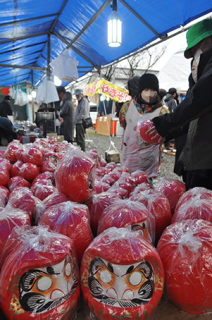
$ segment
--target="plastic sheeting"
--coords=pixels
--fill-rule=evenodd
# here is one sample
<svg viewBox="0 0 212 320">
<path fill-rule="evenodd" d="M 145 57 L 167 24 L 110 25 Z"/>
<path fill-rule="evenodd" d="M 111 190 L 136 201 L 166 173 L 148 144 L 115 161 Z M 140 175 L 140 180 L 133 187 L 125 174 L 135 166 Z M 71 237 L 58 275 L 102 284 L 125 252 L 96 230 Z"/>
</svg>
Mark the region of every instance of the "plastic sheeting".
<svg viewBox="0 0 212 320">
<path fill-rule="evenodd" d="M 20 0 L 2 0 L 0 4 L 1 15 L 0 20 L 0 86 L 8 86 L 25 81 L 33 82 L 35 86 L 46 73 L 46 69 L 34 69 L 32 74 L 30 69 L 19 68 L 18 66 L 47 68 L 48 54 L 48 34 L 50 34 L 51 44 L 50 48 L 52 61 L 69 45 L 72 56 L 79 62 L 78 67 L 79 77 L 94 69 L 112 62 L 143 47 L 154 40 L 164 36 L 169 32 L 184 26 L 195 19 L 211 12 L 211 3 L 206 1 L 202 3 L 198 1 L 170 0 L 149 1 L 127 0 L 118 0 L 118 12 L 122 18 L 123 30 L 122 46 L 116 48 L 107 46 L 107 20 L 112 10 L 110 6 L 111 1 L 101 0 L 45 0 L 30 0 L 26 1 Z M 146 24 L 150 25 L 149 29 Z"/>
</svg>

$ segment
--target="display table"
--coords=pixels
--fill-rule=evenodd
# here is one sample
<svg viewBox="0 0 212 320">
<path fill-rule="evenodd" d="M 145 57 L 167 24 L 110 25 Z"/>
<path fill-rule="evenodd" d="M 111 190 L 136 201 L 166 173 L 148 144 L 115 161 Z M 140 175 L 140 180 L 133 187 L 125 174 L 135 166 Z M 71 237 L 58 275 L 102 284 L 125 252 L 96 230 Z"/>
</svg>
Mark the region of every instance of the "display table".
<svg viewBox="0 0 212 320">
<path fill-rule="evenodd" d="M 37 136 L 31 135 L 26 135 L 24 136 L 17 136 L 17 138 L 22 144 L 31 143 L 32 143 L 36 140 Z"/>
</svg>

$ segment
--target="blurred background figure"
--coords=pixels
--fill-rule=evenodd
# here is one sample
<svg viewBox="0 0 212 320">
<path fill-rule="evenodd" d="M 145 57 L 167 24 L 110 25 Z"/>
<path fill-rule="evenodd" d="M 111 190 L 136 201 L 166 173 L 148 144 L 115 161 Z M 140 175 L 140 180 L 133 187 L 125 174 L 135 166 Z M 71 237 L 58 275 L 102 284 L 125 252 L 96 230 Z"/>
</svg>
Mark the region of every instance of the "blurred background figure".
<svg viewBox="0 0 212 320">
<path fill-rule="evenodd" d="M 0 103 L 0 117 L 7 117 L 8 115 L 11 116 L 12 114 L 12 110 L 10 104 L 11 97 L 9 96 L 5 96 L 4 100 Z"/>
<path fill-rule="evenodd" d="M 71 143 L 73 142 L 74 134 L 74 105 L 72 99 L 72 95 L 70 92 L 66 92 L 63 100 L 63 104 L 62 108 L 60 112 L 60 116 L 63 120 L 63 129 L 64 139 L 69 142 Z"/>
</svg>

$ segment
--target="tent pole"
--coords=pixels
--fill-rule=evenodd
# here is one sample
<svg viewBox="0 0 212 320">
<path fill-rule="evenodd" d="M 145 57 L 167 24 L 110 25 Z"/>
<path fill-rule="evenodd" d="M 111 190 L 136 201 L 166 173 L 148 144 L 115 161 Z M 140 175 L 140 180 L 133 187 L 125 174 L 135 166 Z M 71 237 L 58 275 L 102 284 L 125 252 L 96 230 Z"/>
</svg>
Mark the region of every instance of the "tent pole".
<svg viewBox="0 0 212 320">
<path fill-rule="evenodd" d="M 34 124 L 34 98 L 32 95 L 32 121 Z M 31 87 L 33 92 L 33 69 L 31 72 L 31 80 L 32 86 Z"/>
</svg>

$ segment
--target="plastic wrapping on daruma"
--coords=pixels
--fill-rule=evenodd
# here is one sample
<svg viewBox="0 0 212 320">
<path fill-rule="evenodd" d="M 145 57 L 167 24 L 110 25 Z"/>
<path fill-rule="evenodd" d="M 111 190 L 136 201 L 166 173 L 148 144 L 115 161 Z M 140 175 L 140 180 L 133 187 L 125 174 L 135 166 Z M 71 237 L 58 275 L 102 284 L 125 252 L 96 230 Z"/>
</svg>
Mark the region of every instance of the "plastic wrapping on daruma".
<svg viewBox="0 0 212 320">
<path fill-rule="evenodd" d="M 36 203 L 36 199 L 33 195 L 32 191 L 28 188 L 24 187 L 16 187 L 15 190 L 12 191 L 9 196 L 8 203 L 11 207 L 20 209 L 24 211 L 32 218 L 33 212 L 35 208 Z"/>
<path fill-rule="evenodd" d="M 39 181 L 38 183 L 33 184 L 32 188 L 31 186 L 32 193 L 33 191 L 34 196 L 41 200 L 43 200 L 49 196 L 51 194 L 57 191 L 57 190 L 52 184 L 50 180 L 41 181 L 43 182 Z"/>
<path fill-rule="evenodd" d="M 90 195 L 93 189 L 92 184 L 92 173 L 91 171 L 94 166 L 94 161 L 89 157 L 81 150 L 72 150 L 67 152 L 63 160 L 58 163 L 57 168 L 55 172 L 55 180 L 57 189 L 61 192 L 67 195 L 70 199 L 72 201 L 80 203 L 84 202 Z"/>
<path fill-rule="evenodd" d="M 79 264 L 83 254 L 85 250 L 93 239 L 89 223 L 89 215 L 88 206 L 68 201 L 50 207 L 45 210 L 40 219 L 38 225 L 45 225 L 50 227 L 50 229 L 58 232 L 67 236 L 73 240 L 76 250 Z"/>
<path fill-rule="evenodd" d="M 128 197 L 131 192 L 132 192 L 136 185 L 135 183 L 135 179 L 131 176 L 131 174 L 127 172 L 123 172 L 120 177 L 119 180 L 117 180 L 114 184 L 115 187 L 120 186 L 122 188 L 126 189 L 128 192 Z"/>
<path fill-rule="evenodd" d="M 163 193 L 166 196 L 169 201 L 171 209 L 172 214 L 173 214 L 178 201 L 182 195 L 182 194 L 186 192 L 185 184 L 183 182 L 173 179 L 168 179 L 163 177 L 161 178 L 160 178 L 159 182 L 155 189 L 156 190 Z"/>
<path fill-rule="evenodd" d="M 138 185 L 142 183 L 148 183 L 148 179 L 147 174 L 143 171 L 138 169 L 138 170 L 135 171 L 131 173 L 131 175 L 135 180 L 135 184 Z"/>
<path fill-rule="evenodd" d="M 127 190 L 122 188 L 118 186 L 113 186 L 111 187 L 106 191 L 114 194 L 118 194 L 122 199 L 124 199 L 128 197 L 128 192 Z"/>
<path fill-rule="evenodd" d="M 90 223 L 92 231 L 94 235 L 94 237 L 97 233 L 98 223 L 101 216 L 105 208 L 110 205 L 114 203 L 116 200 L 121 198 L 119 194 L 111 193 L 106 191 L 99 194 L 93 194 L 90 199 L 86 203 L 89 209 L 90 215 Z"/>
<path fill-rule="evenodd" d="M 2 168 L 0 165 L 0 186 L 5 186 L 7 185 L 10 178 L 10 176 L 8 170 L 6 168 Z"/>
<path fill-rule="evenodd" d="M 152 314 L 160 300 L 163 292 L 164 278 L 164 272 L 161 260 L 155 248 L 146 240 L 135 232 L 124 228 L 117 229 L 114 227 L 106 230 L 94 239 L 84 253 L 81 268 L 81 286 L 85 302 L 87 303 L 93 317 L 88 317 L 93 320 L 95 315 L 98 320 L 103 319 L 111 320 L 114 319 L 146 319 Z"/>
<path fill-rule="evenodd" d="M 13 163 L 14 161 L 15 163 L 18 159 L 17 156 L 19 149 L 23 148 L 20 146 L 22 146 L 18 140 L 13 140 L 13 141 L 9 143 L 4 153 L 4 158 L 8 160 Z"/>
<path fill-rule="evenodd" d="M 35 164 L 36 166 L 40 166 L 42 164 L 42 160 L 43 156 L 41 151 L 36 147 L 31 146 L 28 148 L 26 148 L 22 154 L 22 158 L 25 163 L 27 162 Z"/>
<path fill-rule="evenodd" d="M 184 220 L 193 219 L 191 220 L 197 219 L 201 219 L 212 222 L 212 193 L 211 191 L 204 188 L 193 188 L 197 190 L 195 190 L 191 192 L 188 191 L 182 195 L 182 196 L 178 202 L 172 219 L 172 223 Z"/>
<path fill-rule="evenodd" d="M 34 219 L 37 226 L 39 220 L 41 216 L 45 210 L 52 206 L 60 203 L 68 201 L 67 200 L 67 196 L 62 193 L 58 191 L 56 191 L 54 192 L 44 199 L 44 200 L 37 203 L 36 204 L 35 210 L 34 213 Z"/>
<path fill-rule="evenodd" d="M 40 172 L 38 166 L 34 165 L 36 164 L 30 163 L 23 163 L 23 165 L 21 167 L 19 172 L 20 176 L 21 176 L 28 181 L 32 182 L 34 178 L 37 177 L 37 176 Z"/>
<path fill-rule="evenodd" d="M 17 161 L 12 165 L 10 173 L 11 177 L 18 176 L 20 176 L 20 170 L 23 164 L 23 162 L 19 160 Z"/>
<path fill-rule="evenodd" d="M 18 176 L 14 176 L 16 177 L 12 177 L 8 182 L 8 187 L 10 191 L 10 192 L 16 187 L 25 187 L 29 188 L 31 184 L 26 180 L 22 177 Z"/>
<path fill-rule="evenodd" d="M 148 133 L 146 132 L 150 129 L 154 127 L 154 123 L 150 120 L 141 120 L 137 122 L 137 133 L 140 138 L 144 141 L 150 144 L 158 143 L 159 142 L 161 137 L 160 136 L 153 139 L 152 140 L 152 136 Z"/>
<path fill-rule="evenodd" d="M 166 228 L 159 241 L 157 249 L 163 263 L 165 272 L 165 287 L 167 295 L 172 302 L 180 308 L 188 312 L 195 313 L 206 313 L 212 311 L 212 258 L 212 224 L 210 222 L 199 219 L 197 220 L 186 220 L 172 224 Z"/>
<path fill-rule="evenodd" d="M 9 190 L 5 187 L 4 186 L 0 186 L 0 208 L 4 208 L 6 206 L 8 199 L 9 194 Z"/>
<path fill-rule="evenodd" d="M 19 229 L 18 243 L 7 257 L 2 268 L 0 278 L 0 290 L 1 306 L 8 320 L 27 320 L 31 319 L 42 320 L 53 320 L 72 319 L 77 306 L 77 302 L 80 292 L 78 266 L 77 267 L 74 244 L 72 240 L 65 236 L 55 232 L 51 232 L 42 227 L 34 227 L 30 229 Z"/>
<path fill-rule="evenodd" d="M 161 235 L 164 230 L 171 222 L 172 216 L 169 202 L 165 195 L 162 193 L 152 189 L 148 189 L 148 190 L 138 193 L 130 195 L 130 200 L 134 201 L 138 201 L 140 203 L 144 204 L 154 217 L 155 219 L 155 238 L 156 242 L 158 241 Z"/>
<path fill-rule="evenodd" d="M 176 206 L 175 209 L 176 210 L 182 205 L 188 201 L 189 201 L 192 199 L 198 199 L 202 200 L 203 199 L 212 200 L 212 190 L 207 189 L 203 187 L 196 187 L 191 189 L 190 189 L 184 193 L 182 195 L 178 201 Z"/>
<path fill-rule="evenodd" d="M 98 224 L 98 234 L 102 233 L 105 230 L 111 227 L 115 227 L 120 228 L 129 227 L 133 230 L 138 231 L 140 235 L 150 242 L 154 243 L 155 235 L 155 221 L 154 217 L 145 206 L 138 202 L 132 201 L 128 199 L 124 200 L 119 199 L 111 205 L 105 208 L 102 214 Z"/>
<path fill-rule="evenodd" d="M 1 211 L 0 212 L 0 258 L 3 251 L 6 241 L 10 234 L 13 228 L 17 226 L 28 225 L 30 225 L 30 218 L 28 214 L 22 210 L 20 209 L 13 208 L 9 205 L 8 205 Z"/>
<path fill-rule="evenodd" d="M 2 158 L 0 158 L 0 167 L 3 168 L 7 169 L 8 172 L 12 171 L 11 170 L 11 166 L 12 168 L 10 161 L 6 159 Z"/>
<path fill-rule="evenodd" d="M 153 188 L 149 183 L 144 182 L 136 186 L 130 194 L 130 196 L 137 194 L 150 189 L 154 189 Z"/>
</svg>

